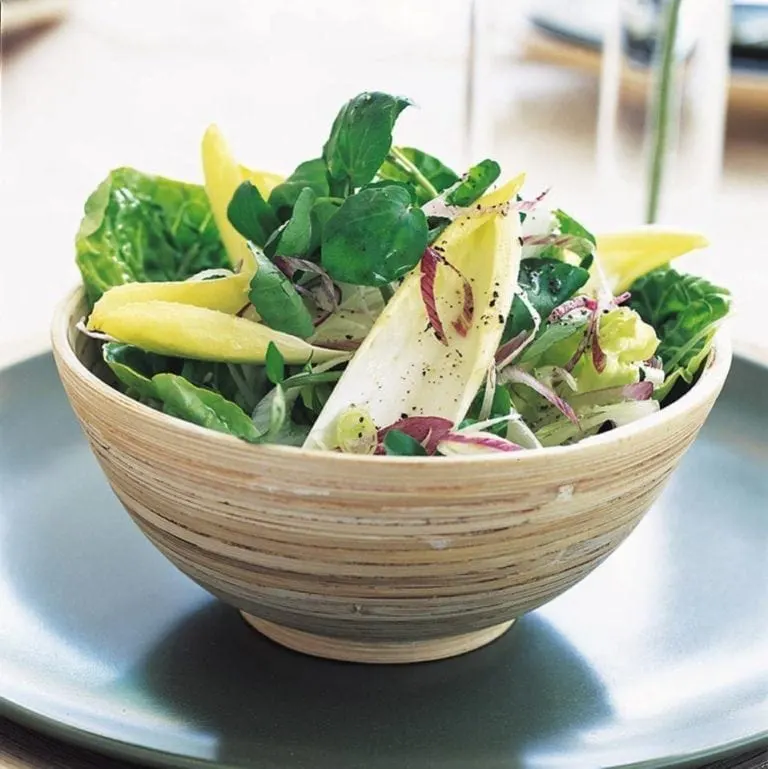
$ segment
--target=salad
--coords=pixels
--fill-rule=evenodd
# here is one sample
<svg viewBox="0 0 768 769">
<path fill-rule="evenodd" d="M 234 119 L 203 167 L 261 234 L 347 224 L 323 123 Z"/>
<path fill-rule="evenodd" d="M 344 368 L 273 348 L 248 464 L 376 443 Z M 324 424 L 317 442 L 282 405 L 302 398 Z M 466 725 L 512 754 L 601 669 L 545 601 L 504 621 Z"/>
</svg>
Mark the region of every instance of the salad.
<svg viewBox="0 0 768 769">
<path fill-rule="evenodd" d="M 461 175 L 424 150 L 393 145 L 393 128 L 409 100 L 377 91 L 352 97 L 338 112 L 320 156 L 300 163 L 287 178 L 240 165 L 218 129 L 211 125 L 202 139 L 204 186 L 176 181 L 125 168 L 113 170 L 88 199 L 75 242 L 89 312 L 77 327 L 101 343 L 105 378 L 130 397 L 170 415 L 248 441 L 363 454 L 438 455 L 516 451 L 571 444 L 652 414 L 691 387 L 708 354 L 716 329 L 729 312 L 728 291 L 668 266 L 674 258 L 707 244 L 698 234 L 650 228 L 597 237 L 563 210 L 550 206 L 548 191 L 525 195 L 522 174 L 502 183 L 499 163 L 486 158 Z"/>
</svg>

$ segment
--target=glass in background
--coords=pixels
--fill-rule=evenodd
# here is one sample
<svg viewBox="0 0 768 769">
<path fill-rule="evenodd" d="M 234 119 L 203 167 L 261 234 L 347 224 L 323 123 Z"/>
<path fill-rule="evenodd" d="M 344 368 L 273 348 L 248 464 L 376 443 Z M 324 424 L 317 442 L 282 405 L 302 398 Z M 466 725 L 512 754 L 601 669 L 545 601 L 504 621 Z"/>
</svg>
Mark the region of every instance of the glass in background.
<svg viewBox="0 0 768 769">
<path fill-rule="evenodd" d="M 701 229 L 709 226 L 716 208 L 722 175 L 729 72 L 731 2 L 724 0 L 614 0 L 604 46 L 597 134 L 597 166 L 601 199 L 609 201 L 616 220 L 624 224 L 660 222 Z"/>
</svg>

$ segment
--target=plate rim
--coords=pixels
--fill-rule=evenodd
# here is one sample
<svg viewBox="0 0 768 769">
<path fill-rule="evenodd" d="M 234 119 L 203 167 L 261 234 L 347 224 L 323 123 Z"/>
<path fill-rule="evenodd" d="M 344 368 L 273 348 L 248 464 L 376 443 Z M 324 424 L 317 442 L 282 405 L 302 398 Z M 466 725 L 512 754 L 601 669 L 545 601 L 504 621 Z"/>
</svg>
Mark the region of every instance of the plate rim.
<svg viewBox="0 0 768 769">
<path fill-rule="evenodd" d="M 152 766 L 185 769 L 199 769 L 213 767 L 224 769 L 243 769 L 236 764 L 224 763 L 215 758 L 205 759 L 110 736 L 102 732 L 88 730 L 60 718 L 34 710 L 0 693 L 0 716 L 34 731 L 100 754 L 131 761 L 139 761 Z M 693 752 L 677 753 L 626 764 L 612 765 L 616 769 L 657 769 L 690 767 L 735 756 L 746 751 L 762 748 L 768 749 L 768 727 L 758 732 L 720 744 L 707 746 Z M 37 352 L 22 359 L 0 366 L 0 374 L 48 358 L 53 364 L 53 354 L 51 350 Z M 768 372 L 768 360 L 760 355 L 745 354 L 736 348 L 733 358 Z M 271 765 L 261 765 L 266 769 Z"/>
</svg>

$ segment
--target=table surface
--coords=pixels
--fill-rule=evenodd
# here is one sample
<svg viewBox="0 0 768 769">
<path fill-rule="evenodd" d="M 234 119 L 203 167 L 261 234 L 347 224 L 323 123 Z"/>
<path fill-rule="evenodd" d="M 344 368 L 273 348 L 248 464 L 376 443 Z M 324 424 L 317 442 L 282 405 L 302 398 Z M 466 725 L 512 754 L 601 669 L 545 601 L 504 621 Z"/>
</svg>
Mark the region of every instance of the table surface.
<svg viewBox="0 0 768 769">
<path fill-rule="evenodd" d="M 254 51 L 273 66 L 290 39 L 314 34 L 316 5 L 308 0 L 293 0 L 267 12 L 264 5 L 231 0 L 226 15 L 203 0 L 138 0 L 118 6 L 114 0 L 78 0 L 64 23 L 7 46 L 3 56 L 2 171 L 0 186 L 0 366 L 47 348 L 48 321 L 58 298 L 78 279 L 72 257 L 72 240 L 85 198 L 109 168 L 129 164 L 171 176 L 198 179 L 198 142 L 206 123 L 216 120 L 224 127 L 245 163 L 287 171 L 300 159 L 315 154 L 339 103 L 351 93 L 373 86 L 408 93 L 420 101 L 422 114 L 403 122 L 404 141 L 424 146 L 460 166 L 465 161 L 462 129 L 446 130 L 445 126 L 461 126 L 464 102 L 466 2 L 442 0 L 438 18 L 426 0 L 417 9 L 403 0 L 373 2 L 365 8 L 383 9 L 391 36 L 408 24 L 416 37 L 420 12 L 429 15 L 428 35 L 453 40 L 452 55 L 427 56 L 417 72 L 396 66 L 404 51 L 396 45 L 384 46 L 365 67 L 342 67 L 343 62 L 326 62 L 331 79 L 314 101 L 271 82 L 258 81 L 259 100 L 226 72 L 254 63 Z M 499 65 L 498 84 L 516 80 L 504 105 L 495 97 L 492 129 L 501 159 L 524 156 L 532 178 L 556 182 L 563 199 L 579 199 L 585 213 L 600 221 L 619 221 L 622 215 L 591 185 L 598 86 L 593 77 L 525 59 L 522 45 Z M 697 262 L 697 270 L 732 286 L 738 307 L 733 329 L 737 348 L 768 360 L 768 336 L 762 330 L 762 298 L 768 291 L 766 207 L 768 117 L 747 111 L 730 120 L 718 220 L 709 231 L 714 248 Z M 65 744 L 0 718 L 0 766 L 4 769 L 136 769 L 134 765 Z M 768 750 L 759 750 L 708 765 L 708 769 L 768 769 Z M 367 23 L 351 0 L 336 0 L 344 7 L 345 23 Z M 527 34 L 512 20 L 494 30 L 495 38 Z M 265 120 L 264 103 L 278 106 L 280 121 Z M 422 115 L 440 109 L 441 131 Z M 297 34 L 296 13 L 304 22 Z"/>
</svg>

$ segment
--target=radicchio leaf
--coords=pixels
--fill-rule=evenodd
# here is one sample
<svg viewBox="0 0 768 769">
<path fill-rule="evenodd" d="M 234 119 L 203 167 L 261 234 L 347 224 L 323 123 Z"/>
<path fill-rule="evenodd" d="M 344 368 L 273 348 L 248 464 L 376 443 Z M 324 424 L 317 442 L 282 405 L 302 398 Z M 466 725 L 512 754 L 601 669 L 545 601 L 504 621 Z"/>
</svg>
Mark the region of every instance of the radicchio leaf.
<svg viewBox="0 0 768 769">
<path fill-rule="evenodd" d="M 524 385 L 532 389 L 544 398 L 562 413 L 574 424 L 578 426 L 578 419 L 572 407 L 562 398 L 555 392 L 546 386 L 538 380 L 531 374 L 518 367 L 511 366 L 502 371 L 502 378 L 508 382 L 516 383 Z"/>
</svg>

